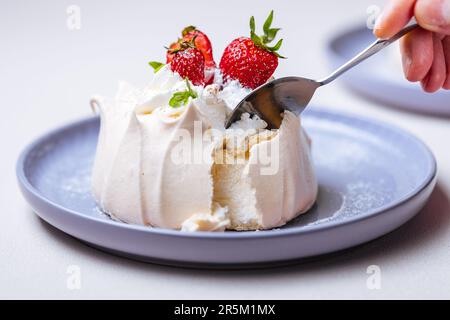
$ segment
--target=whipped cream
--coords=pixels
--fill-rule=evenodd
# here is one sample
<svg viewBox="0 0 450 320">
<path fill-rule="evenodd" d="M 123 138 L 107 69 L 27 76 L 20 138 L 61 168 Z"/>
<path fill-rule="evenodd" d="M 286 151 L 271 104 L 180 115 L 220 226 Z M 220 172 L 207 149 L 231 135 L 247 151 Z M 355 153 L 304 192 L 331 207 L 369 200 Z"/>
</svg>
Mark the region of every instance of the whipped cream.
<svg viewBox="0 0 450 320">
<path fill-rule="evenodd" d="M 226 117 L 231 111 L 250 91 L 235 81 L 223 84 L 219 76 L 215 76 L 215 83 L 204 88 L 192 86 L 197 98 L 189 98 L 187 105 L 174 108 L 168 104 L 174 93 L 186 90 L 186 82 L 166 66 L 155 74 L 153 81 L 142 90 L 121 81 L 116 98 L 94 97 L 91 103 L 100 112 L 101 126 L 92 178 L 93 194 L 100 208 L 122 222 L 189 231 L 222 231 L 226 229 L 245 230 L 267 229 L 280 226 L 311 207 L 317 195 L 317 184 L 312 165 L 308 137 L 301 127 L 300 119 L 290 112 L 286 112 L 280 129 L 275 131 L 266 130 L 267 123 L 260 119 L 246 114 L 229 129 L 225 130 L 224 125 Z M 188 141 L 189 157 L 184 156 L 180 141 Z"/>
</svg>

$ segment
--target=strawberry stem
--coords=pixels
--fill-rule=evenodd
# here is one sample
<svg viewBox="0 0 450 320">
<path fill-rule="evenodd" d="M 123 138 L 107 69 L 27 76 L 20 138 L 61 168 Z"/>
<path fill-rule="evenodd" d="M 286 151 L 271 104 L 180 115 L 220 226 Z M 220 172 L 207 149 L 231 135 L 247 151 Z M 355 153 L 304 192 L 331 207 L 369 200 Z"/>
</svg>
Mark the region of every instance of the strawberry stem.
<svg viewBox="0 0 450 320">
<path fill-rule="evenodd" d="M 271 28 L 272 24 L 274 15 L 273 9 L 265 21 L 263 27 L 264 34 L 262 36 L 258 36 L 255 31 L 256 28 L 255 19 L 253 16 L 250 19 L 250 37 L 256 46 L 273 53 L 280 58 L 285 58 L 277 52 L 280 48 L 284 39 L 280 39 L 274 46 L 268 46 L 271 42 L 275 40 L 277 33 L 282 29 L 278 28 Z"/>
<path fill-rule="evenodd" d="M 190 32 L 195 31 L 198 29 L 194 26 L 191 25 L 186 27 L 182 30 L 182 35 L 183 37 L 190 33 Z"/>
<path fill-rule="evenodd" d="M 173 54 L 183 51 L 190 48 L 196 48 L 195 41 L 197 37 L 197 35 L 196 34 L 193 38 L 188 41 L 184 40 L 179 40 L 178 45 L 178 47 L 172 49 L 168 48 L 168 51 Z"/>
</svg>

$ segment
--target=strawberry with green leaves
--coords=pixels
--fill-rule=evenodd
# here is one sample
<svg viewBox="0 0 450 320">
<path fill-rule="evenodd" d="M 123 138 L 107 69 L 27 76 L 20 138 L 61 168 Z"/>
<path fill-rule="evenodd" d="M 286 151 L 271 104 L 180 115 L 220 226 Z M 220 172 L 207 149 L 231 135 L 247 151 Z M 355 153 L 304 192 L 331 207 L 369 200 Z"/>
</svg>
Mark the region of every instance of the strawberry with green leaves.
<svg viewBox="0 0 450 320">
<path fill-rule="evenodd" d="M 211 43 L 207 35 L 193 26 L 189 26 L 184 28 L 182 32 L 182 37 L 175 42 L 171 44 L 167 51 L 166 58 L 166 63 L 171 63 L 174 57 L 174 53 L 182 49 L 184 43 L 191 43 L 202 53 L 205 60 L 205 67 L 204 71 L 205 75 L 205 84 L 211 84 L 214 79 L 214 72 L 216 65 L 213 58 L 213 52 Z"/>
<path fill-rule="evenodd" d="M 196 86 L 205 86 L 205 60 L 201 51 L 197 49 L 194 43 L 195 41 L 195 37 L 189 41 L 180 42 L 176 49 L 168 49 L 171 55 L 171 60 L 169 64 L 171 71 L 178 73 L 183 79 L 188 79 Z M 148 64 L 153 68 L 155 73 L 159 71 L 165 64 L 156 61 L 152 61 Z"/>
<path fill-rule="evenodd" d="M 179 50 L 185 42 L 193 42 L 194 46 L 203 54 L 205 60 L 205 64 L 207 68 L 215 68 L 216 65 L 213 58 L 213 52 L 211 43 L 209 39 L 206 34 L 199 30 L 194 26 L 188 26 L 182 30 L 182 38 L 178 39 L 176 42 L 172 43 L 168 49 L 166 57 L 166 62 L 169 63 L 171 62 L 174 56 L 173 51 Z"/>
<path fill-rule="evenodd" d="M 181 77 L 189 79 L 196 86 L 210 84 L 213 82 L 215 66 L 216 65 L 213 59 L 212 48 L 210 40 L 204 33 L 192 26 L 188 26 L 182 32 L 182 38 L 171 44 L 169 48 L 167 48 L 166 61 L 170 66 L 171 70 L 178 73 Z M 158 71 L 165 65 L 159 62 L 153 61 L 149 63 L 154 69 L 156 73 Z"/>
<path fill-rule="evenodd" d="M 254 89 L 265 83 L 272 76 L 278 65 L 278 58 L 285 58 L 278 53 L 282 43 L 282 39 L 278 41 L 274 46 L 269 46 L 275 39 L 277 34 L 280 29 L 271 27 L 273 19 L 273 11 L 271 11 L 263 26 L 264 35 L 258 36 L 255 32 L 255 19 L 251 16 L 250 23 L 250 38 L 246 37 L 240 37 L 231 42 L 226 48 L 220 62 L 220 68 L 226 80 L 237 80 L 245 87 Z"/>
</svg>

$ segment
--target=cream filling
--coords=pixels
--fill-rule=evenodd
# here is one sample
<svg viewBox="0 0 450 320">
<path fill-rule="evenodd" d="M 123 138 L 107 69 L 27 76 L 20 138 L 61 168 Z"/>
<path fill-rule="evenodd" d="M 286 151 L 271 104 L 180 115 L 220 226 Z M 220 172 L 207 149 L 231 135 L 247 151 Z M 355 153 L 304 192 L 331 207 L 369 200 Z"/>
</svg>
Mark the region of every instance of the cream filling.
<svg viewBox="0 0 450 320">
<path fill-rule="evenodd" d="M 267 229 L 282 225 L 310 208 L 314 203 L 317 193 L 317 182 L 311 166 L 311 159 L 308 139 L 300 124 L 299 118 L 286 111 L 281 127 L 278 131 L 260 130 L 255 130 L 253 134 L 237 137 L 232 133 L 225 139 L 223 149 L 216 150 L 213 171 L 214 190 L 213 201 L 229 209 L 230 229 L 241 230 Z M 249 119 L 244 117 L 243 121 L 238 122 L 235 127 L 245 127 L 245 122 Z"/>
</svg>

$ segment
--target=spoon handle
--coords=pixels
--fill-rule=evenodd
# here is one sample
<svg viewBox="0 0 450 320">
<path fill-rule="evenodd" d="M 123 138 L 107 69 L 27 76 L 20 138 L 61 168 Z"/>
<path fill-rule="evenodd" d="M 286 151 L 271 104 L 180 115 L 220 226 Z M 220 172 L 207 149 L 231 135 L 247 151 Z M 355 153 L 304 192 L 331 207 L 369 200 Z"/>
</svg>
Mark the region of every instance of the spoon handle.
<svg viewBox="0 0 450 320">
<path fill-rule="evenodd" d="M 357 55 L 352 59 L 336 70 L 330 75 L 326 78 L 318 81 L 321 85 L 325 85 L 331 82 L 337 78 L 344 73 L 368 58 L 385 48 L 402 37 L 406 34 L 418 27 L 418 23 L 414 23 L 404 28 L 392 37 L 387 39 L 379 39 L 371 45 Z"/>
</svg>

